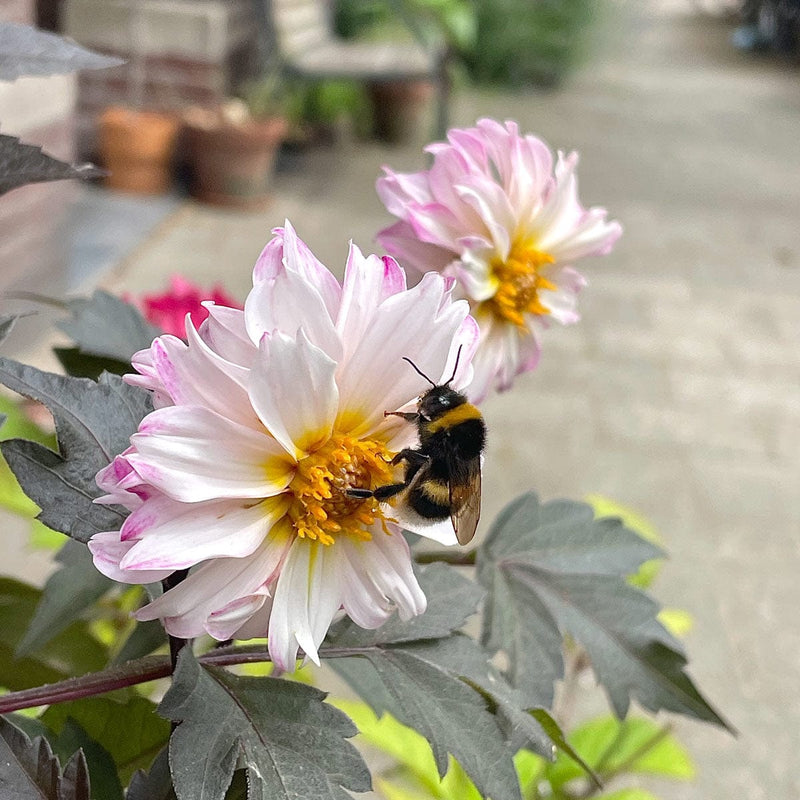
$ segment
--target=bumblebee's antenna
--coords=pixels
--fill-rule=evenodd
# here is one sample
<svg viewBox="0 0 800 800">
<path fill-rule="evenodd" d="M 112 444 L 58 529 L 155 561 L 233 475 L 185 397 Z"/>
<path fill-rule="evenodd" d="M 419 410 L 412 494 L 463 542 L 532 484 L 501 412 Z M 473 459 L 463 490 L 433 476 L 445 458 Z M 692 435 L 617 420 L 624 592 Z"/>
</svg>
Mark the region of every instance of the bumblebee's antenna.
<svg viewBox="0 0 800 800">
<path fill-rule="evenodd" d="M 459 347 L 453 372 L 451 376 L 444 385 L 447 386 L 452 382 L 455 377 L 458 367 L 461 352 L 463 348 L 463 344 L 459 346 Z"/>
<path fill-rule="evenodd" d="M 437 385 L 426 375 L 415 365 L 413 361 L 406 357 L 403 357 L 403 360 L 407 361 L 418 374 L 431 384 L 434 388 Z"/>
</svg>

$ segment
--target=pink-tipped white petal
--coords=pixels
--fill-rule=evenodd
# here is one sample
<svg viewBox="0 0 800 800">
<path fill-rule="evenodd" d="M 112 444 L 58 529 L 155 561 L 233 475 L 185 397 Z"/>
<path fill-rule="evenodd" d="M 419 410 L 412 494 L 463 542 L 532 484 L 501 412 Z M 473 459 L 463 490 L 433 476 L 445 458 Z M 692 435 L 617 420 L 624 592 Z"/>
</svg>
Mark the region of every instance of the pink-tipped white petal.
<svg viewBox="0 0 800 800">
<path fill-rule="evenodd" d="M 95 568 L 105 576 L 115 581 L 134 584 L 143 584 L 161 581 L 172 573 L 173 569 L 159 570 L 132 570 L 120 568 L 120 563 L 134 543 L 121 542 L 117 531 L 94 534 L 87 544 L 92 555 Z"/>
<path fill-rule="evenodd" d="M 273 271 L 263 270 L 261 279 L 257 280 L 245 303 L 245 322 L 249 336 L 258 345 L 265 334 L 271 335 L 277 331 L 293 337 L 299 328 L 303 328 L 310 341 L 335 360 L 341 356 L 341 347 L 333 322 L 336 308 L 329 310 L 328 304 L 332 302 L 325 285 L 315 279 L 316 267 L 305 261 L 303 248 L 296 247 L 292 250 L 283 253 L 281 265 Z M 288 236 L 289 244 L 297 242 Z"/>
<path fill-rule="evenodd" d="M 186 319 L 186 342 L 172 336 L 163 336 L 155 340 L 151 348 L 154 367 L 164 387 L 176 405 L 201 406 L 221 414 L 241 424 L 257 429 L 262 429 L 260 423 L 249 402 L 246 387 L 249 373 L 248 369 L 221 358 L 201 338 L 191 321 Z"/>
<path fill-rule="evenodd" d="M 201 503 L 180 503 L 165 497 L 155 499 L 131 514 L 123 525 L 120 537 L 122 541 L 133 541 L 133 546 L 120 562 L 121 569 L 182 569 L 213 558 L 240 558 L 251 555 L 262 543 L 272 528 L 286 513 L 289 501 L 283 494 L 256 502 L 224 500 Z"/>
<path fill-rule="evenodd" d="M 284 490 L 292 478 L 293 462 L 274 438 L 232 421 L 212 411 L 198 407 L 170 407 L 153 412 L 142 421 L 138 433 L 130 438 L 136 451 L 128 456 L 128 461 L 143 479 L 173 499 L 185 502 L 197 502 L 222 498 L 260 498 L 272 496 Z"/>
<path fill-rule="evenodd" d="M 252 555 L 242 558 L 222 558 L 212 560 L 191 571 L 186 579 L 149 604 L 138 610 L 134 616 L 141 621 L 163 618 L 167 630 L 174 635 L 184 638 L 191 638 L 205 633 L 210 616 L 233 602 L 259 593 L 269 584 L 285 557 L 291 542 L 291 536 L 284 526 L 276 526 L 258 549 Z"/>
</svg>

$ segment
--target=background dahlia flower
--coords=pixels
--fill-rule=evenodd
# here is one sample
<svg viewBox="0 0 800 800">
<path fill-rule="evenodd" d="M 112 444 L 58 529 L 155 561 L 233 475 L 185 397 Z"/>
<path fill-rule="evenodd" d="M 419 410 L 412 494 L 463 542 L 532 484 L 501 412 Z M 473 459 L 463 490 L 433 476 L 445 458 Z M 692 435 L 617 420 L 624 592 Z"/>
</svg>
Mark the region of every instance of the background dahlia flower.
<svg viewBox="0 0 800 800">
<path fill-rule="evenodd" d="M 203 306 L 205 300 L 212 300 L 215 304 L 241 309 L 240 303 L 226 292 L 220 284 L 215 284 L 211 289 L 206 290 L 181 275 L 176 274 L 170 277 L 169 287 L 165 292 L 145 294 L 138 298 L 130 295 L 124 296 L 124 300 L 136 306 L 147 320 L 157 328 L 166 333 L 181 337 L 185 335 L 185 321 L 187 313 L 191 315 L 192 323 L 197 327 L 208 317 L 208 310 Z"/>
<path fill-rule="evenodd" d="M 378 628 L 396 608 L 404 619 L 423 612 L 427 603 L 413 572 L 408 546 L 395 521 L 399 509 L 347 496 L 350 488 L 372 488 L 397 480 L 399 470 L 388 463 L 395 452 L 415 441 L 413 426 L 383 412 L 411 407 L 428 384 L 402 359 L 407 357 L 434 379 L 449 377 L 461 347 L 455 385 L 467 382 L 479 333 L 464 301 L 451 300 L 451 282 L 433 272 L 408 290 L 403 272 L 392 258 L 365 257 L 352 244 L 342 286 L 312 254 L 287 221 L 265 248 L 254 269 L 254 285 L 242 311 L 207 303 L 209 317 L 198 329 L 186 317 L 186 341 L 166 334 L 133 358 L 138 374 L 127 379 L 152 391 L 156 409 L 143 419 L 129 449 L 98 475 L 98 483 L 107 493 L 99 502 L 122 504 L 132 511 L 120 530 L 96 534 L 89 543 L 98 570 L 118 581 L 147 584 L 188 568 L 188 578 L 137 612 L 138 620 L 162 619 L 171 635 L 187 638 L 206 633 L 220 640 L 268 635 L 270 656 L 281 669 L 293 670 L 299 647 L 313 660 L 332 620 L 343 609 L 360 627 Z M 457 541 L 449 521 L 422 532 L 447 545 Z"/>
<path fill-rule="evenodd" d="M 481 119 L 474 128 L 450 130 L 447 142 L 431 144 L 425 149 L 434 156 L 430 170 L 403 174 L 384 167 L 385 175 L 377 181 L 377 191 L 387 210 L 401 220 L 379 232 L 378 241 L 393 256 L 421 273 L 434 269 L 456 279 L 461 296 L 468 298 L 482 333 L 469 394 L 480 400 L 494 384 L 500 391 L 508 388 L 517 374 L 534 369 L 540 356 L 539 330 L 553 320 L 566 324 L 577 322 L 576 299 L 586 280 L 569 265 L 580 256 L 607 254 L 621 234 L 619 222 L 607 222 L 604 208 L 583 209 L 577 197 L 577 153 L 558 154 L 556 164 L 546 143 L 531 135 L 520 136 L 516 123 Z"/>
</svg>

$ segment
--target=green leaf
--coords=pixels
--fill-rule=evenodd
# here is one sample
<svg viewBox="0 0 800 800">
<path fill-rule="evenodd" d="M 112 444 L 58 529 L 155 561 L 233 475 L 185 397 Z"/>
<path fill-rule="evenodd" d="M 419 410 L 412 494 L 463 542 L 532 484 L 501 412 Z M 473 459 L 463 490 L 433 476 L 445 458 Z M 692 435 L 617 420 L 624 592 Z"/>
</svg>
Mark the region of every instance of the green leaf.
<svg viewBox="0 0 800 800">
<path fill-rule="evenodd" d="M 83 377 L 97 380 L 103 372 L 122 375 L 132 372 L 131 363 L 84 353 L 78 347 L 69 348 L 53 347 L 53 351 L 66 374 L 75 377 Z"/>
<path fill-rule="evenodd" d="M 433 800 L 431 799 L 440 800 L 444 796 L 440 793 L 432 794 L 428 789 L 411 788 L 391 782 L 381 777 L 376 777 L 375 782 L 376 788 L 379 792 L 381 797 L 387 800 Z M 479 794 L 477 800 L 481 800 Z"/>
<path fill-rule="evenodd" d="M 727 723 L 707 703 L 684 670 L 686 659 L 680 643 L 656 620 L 658 605 L 642 592 L 627 584 L 624 577 L 660 551 L 625 528 L 619 519 L 594 519 L 591 509 L 583 504 L 559 500 L 542 506 L 532 492 L 515 501 L 502 511 L 478 553 L 478 578 L 489 591 L 481 639 L 493 652 L 503 648 L 509 657 L 511 682 L 524 693 L 530 705 L 548 707 L 552 704 L 554 680 L 563 675 L 562 637 L 568 633 L 586 649 L 599 682 L 604 686 L 616 715 L 625 717 L 632 695 L 649 710 L 667 709 L 727 727 Z"/>
<path fill-rule="evenodd" d="M 129 439 L 152 406 L 147 392 L 127 385 L 117 376 L 103 375 L 99 382 L 48 373 L 0 357 L 0 381 L 14 391 L 42 402 L 49 408 L 55 419 L 59 449 L 57 453 L 37 443 L 19 439 L 0 443 L 0 448 L 26 494 L 42 509 L 39 519 L 45 524 L 84 543 L 95 533 L 119 528 L 127 512 L 117 507 L 97 505 L 92 502 L 101 493 L 95 482 L 96 473 L 129 446 Z"/>
<path fill-rule="evenodd" d="M 567 756 L 585 772 L 598 789 L 602 789 L 602 783 L 592 767 L 584 760 L 580 754 L 566 739 L 558 725 L 549 712 L 543 709 L 535 709 L 530 712 L 542 726 L 546 733 L 556 745 L 559 751 Z"/>
<path fill-rule="evenodd" d="M 357 726 L 360 740 L 380 750 L 393 758 L 419 781 L 427 792 L 438 795 L 441 781 L 429 742 L 417 731 L 401 723 L 393 716 L 387 712 L 379 718 L 366 703 L 337 698 L 328 701 L 348 716 Z"/>
<path fill-rule="evenodd" d="M 5 719 L 0 717 L 0 797 L 18 800 L 90 800 L 88 772 L 82 754 L 78 754 L 70 761 L 62 776 L 59 763 L 46 739 L 38 737 L 33 740 Z"/>
<path fill-rule="evenodd" d="M 146 768 L 167 743 L 170 733 L 170 726 L 166 721 L 157 716 L 155 704 L 143 697 L 135 695 L 121 701 L 107 697 L 92 697 L 50 706 L 41 717 L 42 722 L 58 735 L 62 734 L 70 719 L 79 725 L 91 739 L 102 744 L 112 759 L 123 783 L 128 783 L 136 770 Z"/>
<path fill-rule="evenodd" d="M 56 557 L 56 561 L 62 566 L 47 579 L 41 598 L 29 627 L 18 646 L 17 655 L 24 656 L 40 649 L 66 628 L 107 591 L 116 584 L 96 570 L 87 546 L 75 541 L 67 541 Z"/>
<path fill-rule="evenodd" d="M 126 800 L 176 800 L 169 766 L 168 749 L 164 748 L 155 759 L 148 772 L 140 770 L 135 773 L 126 792 Z"/>
<path fill-rule="evenodd" d="M 674 636 L 678 638 L 684 638 L 693 629 L 694 621 L 693 616 L 688 612 L 682 609 L 674 608 L 662 608 L 657 615 L 659 622 Z"/>
<path fill-rule="evenodd" d="M 10 23 L 3 23 L 0 27 L 0 80 L 12 81 L 21 76 L 40 76 L 62 74 L 85 69 L 102 69 L 125 63 L 120 59 L 95 53 L 84 48 L 69 39 L 26 25 Z"/>
<path fill-rule="evenodd" d="M 521 750 L 516 753 L 514 758 L 515 768 L 517 772 L 523 797 L 526 798 L 533 794 L 534 787 L 538 787 L 541 777 L 549 763 L 539 755 L 527 750 Z"/>
<path fill-rule="evenodd" d="M 376 784 L 388 800 L 401 800 L 405 798 L 440 798 L 444 800 L 481 800 L 481 794 L 455 759 L 450 759 L 447 773 L 444 778 L 440 778 L 429 742 L 419 733 L 398 721 L 390 714 L 386 713 L 379 719 L 365 703 L 336 699 L 330 702 L 349 716 L 356 724 L 359 730 L 359 740 L 391 756 L 402 769 L 402 776 L 409 787 L 401 786 L 376 777 Z M 398 769 L 393 767 L 390 773 L 397 778 Z"/>
<path fill-rule="evenodd" d="M 68 304 L 73 319 L 59 322 L 57 326 L 74 341 L 81 353 L 101 359 L 109 359 L 113 362 L 127 364 L 129 373 L 131 357 L 138 351 L 150 347 L 154 338 L 161 334 L 160 330 L 149 324 L 134 306 L 103 290 L 96 290 L 90 298 L 69 299 Z"/>
<path fill-rule="evenodd" d="M 6 420 L 0 432 L 0 440 L 15 438 L 26 438 L 50 446 L 55 445 L 55 438 L 53 434 L 44 431 L 24 414 L 19 401 L 10 397 L 0 395 L 0 412 Z M 0 505 L 13 513 L 32 520 L 38 514 L 39 508 L 22 490 L 16 478 L 4 459 L 0 458 Z"/>
<path fill-rule="evenodd" d="M 521 709 L 518 697 L 489 663 L 487 654 L 472 640 L 460 633 L 448 638 L 388 646 L 377 646 L 363 652 L 384 685 L 387 710 L 402 723 L 415 729 L 430 742 L 439 774 L 443 777 L 448 767 L 448 754 L 453 754 L 483 795 L 504 800 L 519 796 L 519 788 L 512 760 L 513 753 L 522 745 L 552 753 L 552 744 L 535 719 Z M 336 660 L 337 672 L 346 676 L 354 659 L 344 659 L 345 665 Z"/>
<path fill-rule="evenodd" d="M 269 677 L 257 678 L 236 676 L 224 670 L 199 665 L 188 647 L 181 651 L 172 685 L 159 707 L 160 713 L 178 724 L 170 742 L 170 764 L 178 800 L 222 800 L 241 756 L 247 769 L 251 800 L 286 800 L 300 798 L 311 800 L 346 800 L 349 796 L 342 787 L 358 792 L 367 791 L 371 784 L 368 770 L 355 749 L 346 739 L 356 733 L 355 727 L 341 712 L 322 702 L 325 694 L 309 686 Z"/>
<path fill-rule="evenodd" d="M 103 171 L 89 164 L 71 165 L 54 158 L 43 152 L 41 147 L 23 143 L 16 137 L 0 133 L 0 195 L 27 184 L 77 178 L 88 179 L 103 176 Z"/>
<path fill-rule="evenodd" d="M 51 742 L 54 751 L 61 760 L 67 760 L 74 753 L 81 749 L 84 755 L 94 796 L 103 800 L 123 800 L 122 788 L 113 759 L 106 749 L 96 741 L 72 718 L 68 718 L 59 735 Z"/>
<path fill-rule="evenodd" d="M 126 640 L 119 652 L 112 661 L 113 664 L 120 664 L 150 654 L 168 642 L 167 635 L 160 620 L 137 622 L 131 633 Z"/>
<path fill-rule="evenodd" d="M 632 530 L 647 541 L 660 547 L 663 543 L 663 539 L 653 525 L 636 511 L 601 495 L 594 494 L 587 496 L 586 500 L 592 507 L 597 517 L 619 517 L 625 526 Z M 635 586 L 644 589 L 650 586 L 660 571 L 663 561 L 662 557 L 644 562 L 635 573 L 628 576 L 628 582 Z"/>
<path fill-rule="evenodd" d="M 91 797 L 90 778 L 86 757 L 82 751 L 78 750 L 70 759 L 63 770 L 59 800 L 87 800 Z"/>
<path fill-rule="evenodd" d="M 106 661 L 106 651 L 90 633 L 86 624 L 82 622 L 75 622 L 51 640 L 45 648 L 24 658 L 17 658 L 15 652 L 30 623 L 41 595 L 38 589 L 7 578 L 0 578 L 0 685 L 10 690 L 19 690 L 54 682 L 69 677 L 101 669 Z"/>
<path fill-rule="evenodd" d="M 572 746 L 604 780 L 620 774 L 645 774 L 678 780 L 689 780 L 694 777 L 695 769 L 689 754 L 668 728 L 662 727 L 651 720 L 638 717 L 620 721 L 611 716 L 604 716 L 581 725 L 570 734 L 569 739 Z M 571 780 L 581 776 L 581 771 L 567 758 L 560 755 L 556 762 L 547 769 L 547 777 L 554 788 L 559 788 Z"/>
<path fill-rule="evenodd" d="M 382 644 L 446 637 L 453 631 L 460 629 L 476 610 L 485 593 L 481 586 L 461 574 L 454 568 L 442 563 L 435 563 L 430 565 L 420 566 L 415 565 L 415 573 L 427 599 L 426 612 L 403 622 L 397 615 L 375 630 L 366 630 L 347 619 L 333 629 L 328 638 L 329 643 L 339 646 L 350 646 L 363 647 Z"/>
</svg>

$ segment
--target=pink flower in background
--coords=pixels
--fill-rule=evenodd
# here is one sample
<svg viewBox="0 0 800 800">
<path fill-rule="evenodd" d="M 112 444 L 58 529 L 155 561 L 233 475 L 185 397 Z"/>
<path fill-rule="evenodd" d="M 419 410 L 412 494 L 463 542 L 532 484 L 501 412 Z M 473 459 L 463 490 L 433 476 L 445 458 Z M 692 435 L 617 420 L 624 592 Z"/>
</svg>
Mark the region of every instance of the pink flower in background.
<svg viewBox="0 0 800 800">
<path fill-rule="evenodd" d="M 377 628 L 397 609 L 404 620 L 425 610 L 426 600 L 413 573 L 408 546 L 395 520 L 399 510 L 348 495 L 349 488 L 373 488 L 398 480 L 398 469 L 389 463 L 393 455 L 416 440 L 414 427 L 384 411 L 412 408 L 428 384 L 403 360 L 406 356 L 433 379 L 446 379 L 458 361 L 457 386 L 468 382 L 479 332 L 465 302 L 451 299 L 450 282 L 433 272 L 407 290 L 404 273 L 392 258 L 365 257 L 352 245 L 341 286 L 286 223 L 265 248 L 254 269 L 254 285 L 242 311 L 207 303 L 208 319 L 198 327 L 188 323 L 185 341 L 166 334 L 133 358 L 138 373 L 128 381 L 153 391 L 156 409 L 142 421 L 129 449 L 98 475 L 98 484 L 108 493 L 99 502 L 122 504 L 131 511 L 120 530 L 96 534 L 89 543 L 97 569 L 115 580 L 147 584 L 189 567 L 187 578 L 135 614 L 139 620 L 161 619 L 170 634 L 187 638 L 206 633 L 220 640 L 267 636 L 270 655 L 280 668 L 292 670 L 300 647 L 313 660 L 332 620 L 343 609 L 360 627 Z M 450 520 L 421 532 L 443 544 L 456 543 Z"/>
<path fill-rule="evenodd" d="M 241 309 L 241 303 L 228 295 L 220 285 L 216 284 L 209 290 L 205 290 L 180 275 L 173 275 L 170 279 L 169 290 L 159 294 L 145 294 L 138 300 L 126 297 L 126 302 L 131 302 L 138 307 L 146 319 L 153 325 L 166 333 L 181 337 L 185 337 L 186 315 L 191 314 L 193 325 L 198 326 L 208 317 L 208 311 L 202 306 L 203 301 L 210 300 L 218 305 Z"/>
<path fill-rule="evenodd" d="M 481 342 L 474 361 L 475 376 L 469 391 L 478 400 L 492 388 L 507 389 L 517 374 L 536 368 L 540 353 L 539 330 L 554 320 L 566 325 L 579 320 L 575 301 L 586 280 L 570 264 L 581 257 L 608 253 L 622 232 L 619 223 L 606 221 L 606 210 L 599 208 L 584 209 L 577 198 L 577 153 L 559 154 L 555 166 L 548 145 L 532 135 L 520 136 L 516 123 L 481 119 L 474 128 L 450 130 L 447 142 L 433 144 L 426 148 L 434 157 L 431 169 L 416 173 L 396 173 L 387 167 L 376 188 L 387 209 L 401 220 L 379 232 L 378 241 L 403 264 L 423 273 L 433 269 L 456 280 L 459 294 L 468 299 L 481 331 Z"/>
</svg>

